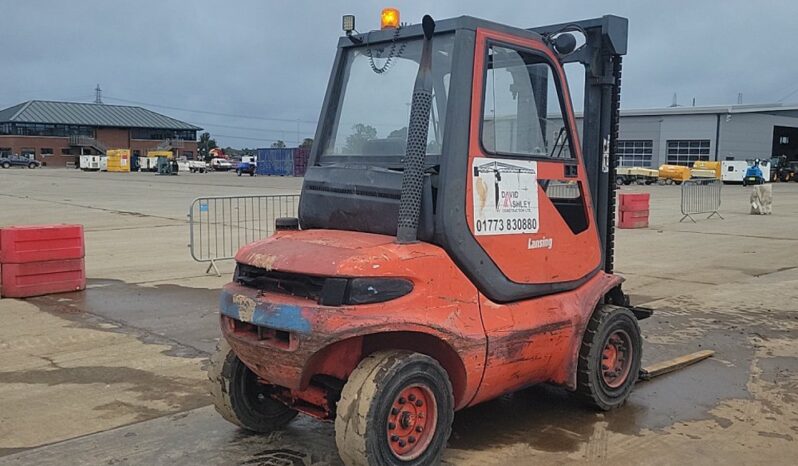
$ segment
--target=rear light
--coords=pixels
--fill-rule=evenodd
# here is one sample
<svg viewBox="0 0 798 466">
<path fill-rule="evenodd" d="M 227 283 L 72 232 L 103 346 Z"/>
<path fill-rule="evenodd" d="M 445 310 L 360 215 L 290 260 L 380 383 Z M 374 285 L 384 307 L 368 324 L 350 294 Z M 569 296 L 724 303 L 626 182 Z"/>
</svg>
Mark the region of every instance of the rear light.
<svg viewBox="0 0 798 466">
<path fill-rule="evenodd" d="M 384 302 L 395 299 L 410 293 L 413 288 L 412 282 L 404 279 L 388 278 L 355 278 L 351 279 L 341 278 L 328 278 L 325 282 L 318 304 L 330 306 L 371 304 Z"/>
</svg>

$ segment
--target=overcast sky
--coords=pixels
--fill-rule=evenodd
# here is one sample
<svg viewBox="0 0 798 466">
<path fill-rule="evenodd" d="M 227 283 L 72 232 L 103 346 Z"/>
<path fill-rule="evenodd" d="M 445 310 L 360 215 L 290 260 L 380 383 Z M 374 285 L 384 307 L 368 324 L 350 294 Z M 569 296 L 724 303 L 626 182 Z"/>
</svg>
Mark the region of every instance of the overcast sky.
<svg viewBox="0 0 798 466">
<path fill-rule="evenodd" d="M 522 28 L 611 14 L 630 18 L 629 52 L 624 61 L 622 104 L 625 109 L 670 106 L 674 92 L 680 104 L 689 105 L 695 97 L 697 105 L 734 104 L 740 91 L 745 103 L 798 102 L 798 1 L 615 1 L 393 0 L 384 3 L 371 1 L 141 0 L 123 2 L 108 0 L 0 0 L 0 64 L 0 108 L 33 99 L 93 102 L 95 85 L 101 84 L 105 103 L 140 105 L 208 129 L 222 146 L 263 147 L 280 138 L 290 144 L 313 134 L 340 31 L 341 14 L 355 14 L 359 31 L 377 28 L 380 8 L 387 6 L 399 7 L 403 22 L 417 23 L 426 12 L 438 19 L 469 14 Z"/>
</svg>

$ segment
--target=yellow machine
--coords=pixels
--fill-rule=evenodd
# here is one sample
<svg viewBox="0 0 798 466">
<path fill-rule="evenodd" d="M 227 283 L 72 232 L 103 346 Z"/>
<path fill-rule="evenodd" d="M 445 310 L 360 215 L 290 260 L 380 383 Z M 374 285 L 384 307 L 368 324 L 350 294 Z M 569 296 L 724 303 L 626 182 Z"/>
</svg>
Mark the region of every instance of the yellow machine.
<svg viewBox="0 0 798 466">
<path fill-rule="evenodd" d="M 621 185 L 628 185 L 635 182 L 639 183 L 650 184 L 655 183 L 658 179 L 658 170 L 642 167 L 616 167 L 616 184 Z"/>
<path fill-rule="evenodd" d="M 107 172 L 129 172 L 131 168 L 131 151 L 128 149 L 111 149 L 106 152 L 107 158 Z"/>
<path fill-rule="evenodd" d="M 667 164 L 659 166 L 659 179 L 664 181 L 667 185 L 672 183 L 681 184 L 682 182 L 690 179 L 692 175 L 689 167 L 676 165 L 668 165 Z"/>
<path fill-rule="evenodd" d="M 701 177 L 712 177 L 717 179 L 721 179 L 721 162 L 713 161 L 696 161 L 693 166 L 693 171 L 700 170 L 703 172 L 712 171 L 714 175 L 712 176 L 708 176 L 702 173 Z M 697 177 L 697 175 L 693 175 Z"/>
</svg>

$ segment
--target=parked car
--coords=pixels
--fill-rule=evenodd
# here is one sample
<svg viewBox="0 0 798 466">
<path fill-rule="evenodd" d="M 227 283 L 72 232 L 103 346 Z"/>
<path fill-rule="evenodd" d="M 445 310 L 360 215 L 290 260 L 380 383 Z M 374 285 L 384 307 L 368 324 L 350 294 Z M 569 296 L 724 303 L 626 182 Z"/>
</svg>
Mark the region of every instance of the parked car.
<svg viewBox="0 0 798 466">
<path fill-rule="evenodd" d="M 0 156 L 0 167 L 5 169 L 9 168 L 13 166 L 18 166 L 27 167 L 32 169 L 37 168 L 41 166 L 41 162 L 33 160 L 29 158 L 24 156 L 14 155 L 7 155 L 3 156 Z"/>
<path fill-rule="evenodd" d="M 215 171 L 228 171 L 233 169 L 233 165 L 228 160 L 221 158 L 212 158 L 210 164 L 211 168 Z"/>
</svg>

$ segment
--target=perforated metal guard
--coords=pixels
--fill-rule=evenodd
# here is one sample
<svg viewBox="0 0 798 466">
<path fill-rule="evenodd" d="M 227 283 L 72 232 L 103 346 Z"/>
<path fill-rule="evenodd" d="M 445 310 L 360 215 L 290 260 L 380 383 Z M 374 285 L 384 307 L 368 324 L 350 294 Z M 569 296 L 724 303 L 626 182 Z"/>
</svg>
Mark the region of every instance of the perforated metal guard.
<svg viewBox="0 0 798 466">
<path fill-rule="evenodd" d="M 430 110 L 432 99 L 431 92 L 424 90 L 415 90 L 413 94 L 410 118 L 402 184 L 402 192 L 398 219 L 397 240 L 401 243 L 412 242 L 416 240 L 421 206 L 424 160 L 426 153 Z"/>
</svg>

